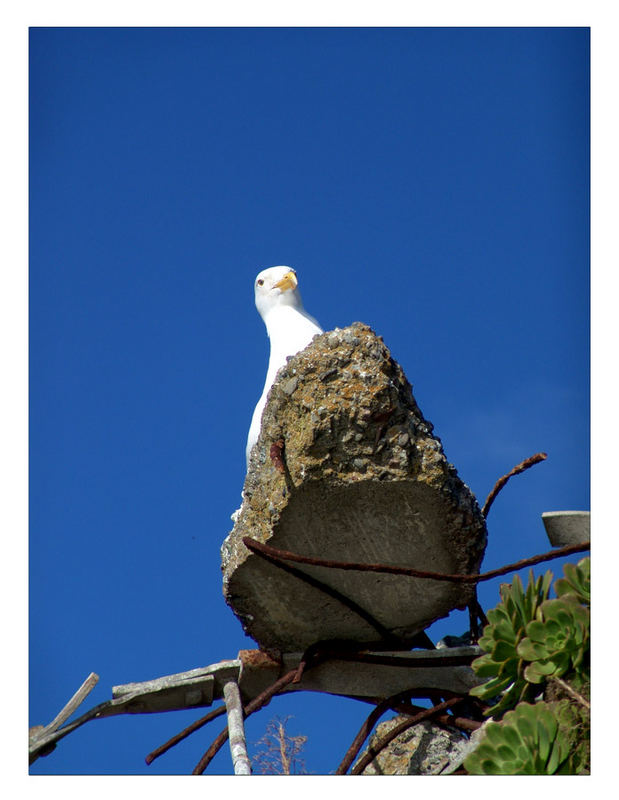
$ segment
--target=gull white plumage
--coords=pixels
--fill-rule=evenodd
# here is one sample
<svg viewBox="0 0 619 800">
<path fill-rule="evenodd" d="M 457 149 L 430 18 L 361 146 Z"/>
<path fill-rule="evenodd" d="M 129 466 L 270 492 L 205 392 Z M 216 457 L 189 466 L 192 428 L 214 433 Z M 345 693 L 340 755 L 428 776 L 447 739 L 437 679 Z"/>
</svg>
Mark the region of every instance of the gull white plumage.
<svg viewBox="0 0 619 800">
<path fill-rule="evenodd" d="M 323 332 L 318 322 L 304 310 L 298 286 L 298 282 L 295 270 L 287 266 L 276 266 L 260 271 L 255 280 L 255 302 L 257 309 L 265 324 L 270 341 L 270 355 L 264 389 L 253 414 L 247 441 L 246 456 L 248 466 L 251 451 L 258 438 L 260 432 L 262 416 L 269 391 L 280 368 L 285 365 L 287 358 L 295 354 L 306 347 L 314 336 Z"/>
</svg>

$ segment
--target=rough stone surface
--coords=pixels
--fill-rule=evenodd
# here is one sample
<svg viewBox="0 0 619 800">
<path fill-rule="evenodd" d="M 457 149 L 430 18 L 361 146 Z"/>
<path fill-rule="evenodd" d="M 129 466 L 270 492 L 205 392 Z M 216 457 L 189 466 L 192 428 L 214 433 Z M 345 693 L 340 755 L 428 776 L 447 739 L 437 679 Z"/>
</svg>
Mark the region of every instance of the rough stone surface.
<svg viewBox="0 0 619 800">
<path fill-rule="evenodd" d="M 488 724 L 494 720 L 489 719 L 479 728 L 471 734 L 467 743 L 458 749 L 451 759 L 449 764 L 441 771 L 441 775 L 449 775 L 460 769 L 468 755 L 477 748 L 485 736 Z"/>
<path fill-rule="evenodd" d="M 244 536 L 296 553 L 336 560 L 389 563 L 440 572 L 467 573 L 478 571 L 486 544 L 486 525 L 474 497 L 445 458 L 441 444 L 415 402 L 410 384 L 382 341 L 365 325 L 358 323 L 317 336 L 307 348 L 288 360 L 272 387 L 263 416 L 261 434 L 253 450 L 244 487 L 244 501 L 222 549 L 224 596 L 247 632 L 266 651 L 297 652 L 318 641 L 341 639 L 370 644 L 385 641 L 375 627 L 337 600 L 249 552 L 242 542 Z M 366 610 L 402 644 L 453 608 L 465 606 L 471 597 L 471 586 L 383 574 L 345 571 L 296 564 L 299 569 L 334 588 Z M 270 455 L 272 443 L 283 441 L 287 475 L 278 470 Z"/>
<path fill-rule="evenodd" d="M 468 738 L 460 732 L 442 727 L 429 721 L 424 721 L 402 732 L 379 753 L 362 772 L 363 775 L 436 775 L 449 770 L 453 763 L 461 763 L 463 753 L 468 752 L 469 742 Z M 404 716 L 397 716 L 378 725 L 369 742 L 370 748 L 394 728 L 408 718 Z"/>
</svg>

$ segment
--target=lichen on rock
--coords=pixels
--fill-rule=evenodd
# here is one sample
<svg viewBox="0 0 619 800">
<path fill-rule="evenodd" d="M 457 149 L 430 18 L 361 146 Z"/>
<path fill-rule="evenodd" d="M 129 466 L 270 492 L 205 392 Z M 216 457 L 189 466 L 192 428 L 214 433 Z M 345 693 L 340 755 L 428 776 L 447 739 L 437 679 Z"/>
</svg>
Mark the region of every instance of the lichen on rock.
<svg viewBox="0 0 619 800">
<path fill-rule="evenodd" d="M 261 434 L 251 456 L 241 510 L 222 548 L 225 597 L 247 631 L 266 650 L 295 651 L 329 638 L 376 644 L 377 631 L 345 605 L 251 553 L 241 542 L 244 536 L 301 554 L 337 560 L 404 565 L 438 572 L 465 573 L 478 571 L 486 543 L 486 527 L 476 500 L 445 457 L 441 443 L 415 401 L 410 384 L 380 337 L 365 325 L 358 323 L 317 336 L 307 348 L 288 360 L 273 384 L 263 416 Z M 471 598 L 471 586 L 385 574 L 344 571 L 303 565 L 303 571 L 333 587 L 373 615 L 402 644 L 455 607 L 464 607 Z M 271 457 L 273 443 L 283 445 L 284 473 Z"/>
</svg>

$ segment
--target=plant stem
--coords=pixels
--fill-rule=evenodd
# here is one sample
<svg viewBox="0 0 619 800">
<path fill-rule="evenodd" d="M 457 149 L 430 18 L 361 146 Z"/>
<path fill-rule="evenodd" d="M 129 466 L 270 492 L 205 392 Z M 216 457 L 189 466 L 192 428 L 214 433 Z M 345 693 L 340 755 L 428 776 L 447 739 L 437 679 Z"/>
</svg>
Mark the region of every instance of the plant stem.
<svg viewBox="0 0 619 800">
<path fill-rule="evenodd" d="M 590 710 L 590 703 L 578 692 L 571 687 L 565 681 L 558 677 L 552 677 L 551 680 L 557 684 L 567 693 L 572 697 L 579 703 L 588 710 Z"/>
</svg>

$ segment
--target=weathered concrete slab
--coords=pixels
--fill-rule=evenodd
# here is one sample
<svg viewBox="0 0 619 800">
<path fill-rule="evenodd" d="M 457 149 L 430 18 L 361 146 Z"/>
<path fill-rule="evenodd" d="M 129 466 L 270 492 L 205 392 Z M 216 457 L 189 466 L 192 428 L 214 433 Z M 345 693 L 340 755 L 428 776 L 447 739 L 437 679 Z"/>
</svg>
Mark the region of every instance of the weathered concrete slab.
<svg viewBox="0 0 619 800">
<path fill-rule="evenodd" d="M 364 697 L 387 697 L 406 690 L 444 690 L 465 694 L 481 682 L 470 666 L 449 666 L 449 657 L 459 653 L 474 652 L 476 656 L 482 655 L 481 648 L 455 648 L 444 650 L 416 650 L 405 652 L 381 653 L 394 663 L 373 663 L 371 657 L 380 654 L 367 652 L 368 662 L 361 662 L 332 658 L 309 669 L 298 684 L 289 684 L 287 691 L 307 690 L 347 696 Z M 300 660 L 300 654 L 290 654 L 283 657 L 284 671 L 294 668 Z"/>
<path fill-rule="evenodd" d="M 264 414 L 261 434 L 251 458 L 244 489 L 244 502 L 231 532 L 222 547 L 225 598 L 248 632 L 265 651 L 296 652 L 320 640 L 341 639 L 369 644 L 384 643 L 385 637 L 372 624 L 337 600 L 247 550 L 241 541 L 244 536 L 296 553 L 338 560 L 387 563 L 446 573 L 470 573 L 478 571 L 486 544 L 486 527 L 476 500 L 446 459 L 441 444 L 415 402 L 408 380 L 383 343 L 367 326 L 359 323 L 318 336 L 306 349 L 290 359 L 272 387 Z M 377 623 L 402 645 L 435 620 L 469 603 L 472 586 L 398 576 L 295 565 L 299 569 L 332 587 L 372 614 Z M 270 455 L 272 443 L 284 441 L 287 475 L 278 470 Z"/>
<path fill-rule="evenodd" d="M 579 544 L 590 540 L 590 511 L 555 511 L 542 513 L 542 518 L 547 534 L 552 546 L 556 547 Z"/>
<path fill-rule="evenodd" d="M 305 670 L 299 683 L 289 683 L 283 692 L 312 691 L 338 695 L 370 698 L 385 697 L 410 689 L 446 691 L 465 694 L 473 687 L 483 682 L 469 666 L 451 664 L 458 657 L 479 657 L 483 651 L 477 646 L 471 647 L 389 652 L 364 651 L 363 661 L 348 660 L 334 656 Z M 281 663 L 269 658 L 265 653 L 255 650 L 239 651 L 239 659 L 244 663 L 239 685 L 245 702 L 249 702 L 284 674 L 299 666 L 303 653 L 291 653 L 284 655 Z"/>
</svg>

